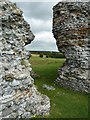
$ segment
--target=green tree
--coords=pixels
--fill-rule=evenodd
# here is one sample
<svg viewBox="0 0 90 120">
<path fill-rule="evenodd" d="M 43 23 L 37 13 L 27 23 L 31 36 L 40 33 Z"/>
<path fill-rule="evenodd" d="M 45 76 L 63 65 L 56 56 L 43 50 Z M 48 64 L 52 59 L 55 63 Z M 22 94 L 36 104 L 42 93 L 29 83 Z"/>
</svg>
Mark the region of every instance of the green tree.
<svg viewBox="0 0 90 120">
<path fill-rule="evenodd" d="M 43 54 L 41 53 L 40 52 L 39 57 L 43 58 Z"/>
</svg>

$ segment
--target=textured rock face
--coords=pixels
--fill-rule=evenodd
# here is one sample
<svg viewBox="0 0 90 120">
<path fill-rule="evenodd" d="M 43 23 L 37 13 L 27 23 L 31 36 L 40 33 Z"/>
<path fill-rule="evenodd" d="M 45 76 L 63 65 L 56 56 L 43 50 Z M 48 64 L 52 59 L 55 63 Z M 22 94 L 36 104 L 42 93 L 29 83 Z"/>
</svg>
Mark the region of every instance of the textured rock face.
<svg viewBox="0 0 90 120">
<path fill-rule="evenodd" d="M 24 46 L 29 43 L 34 39 L 34 36 L 30 29 L 30 27 L 27 22 L 23 19 L 22 12 L 19 8 L 16 7 L 16 5 L 11 3 L 12 2 L 7 2 L 7 0 L 0 0 L 1 9 L 0 14 L 0 23 L 2 27 L 0 27 L 0 118 L 30 118 L 36 115 L 41 115 L 50 113 L 49 112 L 50 106 L 50 102 L 48 97 L 39 93 L 34 85 L 34 80 L 31 78 L 30 73 L 32 69 L 30 64 L 28 60 L 29 58 L 30 53 L 24 49 Z"/>
<path fill-rule="evenodd" d="M 58 71 L 59 74 L 57 79 L 56 82 L 61 86 L 67 87 L 78 91 L 82 91 L 89 92 L 90 90 L 90 79 L 88 74 L 90 69 L 89 64 L 89 54 L 90 50 L 89 47 L 90 43 L 89 32 L 90 28 L 89 27 L 90 7 L 90 2 L 61 2 L 54 6 L 53 9 L 53 30 L 54 36 L 57 42 L 57 44 L 59 51 L 64 53 L 66 58 L 66 61 L 62 68 L 61 67 Z"/>
</svg>

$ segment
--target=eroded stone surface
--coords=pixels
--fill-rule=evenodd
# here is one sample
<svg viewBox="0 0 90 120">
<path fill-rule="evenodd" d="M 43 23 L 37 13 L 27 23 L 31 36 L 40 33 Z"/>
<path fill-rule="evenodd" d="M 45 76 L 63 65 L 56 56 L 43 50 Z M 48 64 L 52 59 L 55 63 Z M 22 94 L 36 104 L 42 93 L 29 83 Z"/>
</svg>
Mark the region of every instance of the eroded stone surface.
<svg viewBox="0 0 90 120">
<path fill-rule="evenodd" d="M 30 55 L 30 53 L 24 49 L 24 46 L 29 43 L 34 39 L 34 36 L 30 29 L 30 28 L 29 24 L 25 21 L 22 15 L 22 11 L 18 8 L 17 9 L 16 5 L 6 0 L 0 0 L 1 9 L 0 14 L 0 21 L 1 25 L 0 30 L 0 118 L 30 118 L 36 115 L 41 115 L 48 114 L 50 109 L 50 102 L 48 97 L 39 93 L 34 85 L 34 81 L 30 74 L 31 74 L 32 69 L 30 64 L 28 60 Z M 23 63 L 24 61 L 24 65 Z M 43 101 L 43 105 L 42 103 Z"/>
<path fill-rule="evenodd" d="M 58 4 L 53 7 L 53 30 L 54 36 L 56 40 L 59 51 L 64 53 L 66 58 L 66 61 L 62 68 L 61 67 L 58 71 L 59 74 L 58 77 L 56 81 L 60 86 L 62 86 L 74 89 L 74 90 L 81 91 L 89 92 L 90 90 L 90 78 L 88 74 L 89 74 L 90 66 L 89 68 L 90 54 L 90 41 L 89 32 L 90 28 L 89 28 L 90 10 L 90 2 L 59 2 Z"/>
</svg>

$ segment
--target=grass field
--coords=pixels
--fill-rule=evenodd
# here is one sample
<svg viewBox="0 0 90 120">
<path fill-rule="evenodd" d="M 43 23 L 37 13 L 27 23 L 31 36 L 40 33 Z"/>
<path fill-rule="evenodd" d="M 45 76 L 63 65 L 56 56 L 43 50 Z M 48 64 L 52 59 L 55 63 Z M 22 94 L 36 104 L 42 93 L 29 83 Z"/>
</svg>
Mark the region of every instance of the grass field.
<svg viewBox="0 0 90 120">
<path fill-rule="evenodd" d="M 30 62 L 32 65 L 33 70 L 39 75 L 41 76 L 35 79 L 35 84 L 40 92 L 46 95 L 50 98 L 51 106 L 50 111 L 50 115 L 46 116 L 43 116 L 45 118 L 87 118 L 88 116 L 88 95 L 86 94 L 77 92 L 63 88 L 59 86 L 55 85 L 54 80 L 56 79 L 57 75 L 57 71 L 60 66 L 62 66 L 65 60 L 65 59 L 48 58 L 41 58 L 37 56 L 35 56 L 35 55 L 30 58 Z M 49 91 L 43 88 L 43 84 L 46 84 L 50 86 L 54 86 L 55 88 L 55 90 L 51 91 Z M 42 116 L 40 117 L 42 118 Z"/>
</svg>

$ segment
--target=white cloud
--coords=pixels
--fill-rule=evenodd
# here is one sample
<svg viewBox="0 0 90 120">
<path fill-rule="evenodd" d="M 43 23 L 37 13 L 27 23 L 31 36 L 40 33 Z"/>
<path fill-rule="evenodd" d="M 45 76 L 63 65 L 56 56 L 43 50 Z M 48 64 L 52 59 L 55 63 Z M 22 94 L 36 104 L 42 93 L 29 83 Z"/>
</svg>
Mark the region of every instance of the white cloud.
<svg viewBox="0 0 90 120">
<path fill-rule="evenodd" d="M 71 1 L 69 0 L 42 0 L 44 1 L 40 0 L 11 0 L 9 1 L 16 2 L 53 2 L 66 1 Z M 72 0 L 74 1 L 76 0 Z M 89 0 L 87 0 L 87 1 L 88 1 Z"/>
<path fill-rule="evenodd" d="M 32 50 L 40 50 L 55 51 L 59 51 L 57 50 L 56 41 L 53 36 L 52 31 L 52 17 L 53 9 L 52 11 L 53 6 L 57 3 L 52 2 L 53 0 L 50 2 L 26 2 L 26 0 L 23 4 L 23 2 L 18 2 L 17 0 L 17 3 L 16 3 L 19 8 L 23 11 L 23 14 L 24 18 L 30 25 L 31 30 L 35 36 L 35 38 L 30 45 L 26 46 L 27 49 Z"/>
<path fill-rule="evenodd" d="M 36 36 L 36 40 L 38 41 L 42 41 L 43 42 L 44 41 L 48 43 L 49 42 L 55 43 L 56 42 L 54 38 L 53 39 L 53 34 L 49 32 L 43 31 L 44 32 L 37 33 Z"/>
<path fill-rule="evenodd" d="M 37 33 L 35 37 L 35 38 L 34 42 L 33 40 L 31 44 L 26 46 L 26 49 L 31 50 L 42 50 L 46 51 L 44 50 L 49 51 L 58 51 L 56 44 L 56 42 L 54 38 L 52 33 L 44 31 L 43 32 Z"/>
<path fill-rule="evenodd" d="M 30 25 L 33 32 L 36 33 L 43 31 L 50 31 L 48 32 L 52 31 L 52 26 L 51 28 L 52 24 L 51 20 L 47 20 L 43 21 L 45 20 L 36 19 L 30 18 L 32 19 L 27 20 Z"/>
<path fill-rule="evenodd" d="M 33 18 L 36 19 L 40 19 L 47 20 L 51 18 L 52 14 L 52 8 L 54 4 L 55 3 L 50 2 L 52 3 L 48 2 L 24 2 L 26 3 L 20 2 L 22 3 L 18 2 L 17 1 L 17 6 L 21 8 L 24 12 L 25 17 Z"/>
</svg>

